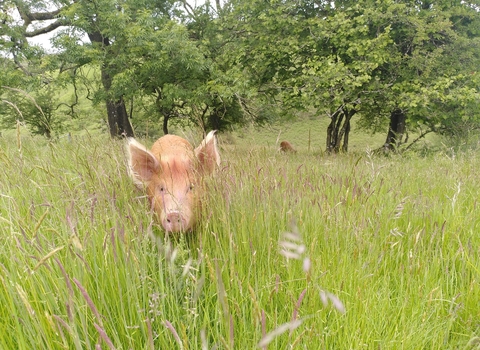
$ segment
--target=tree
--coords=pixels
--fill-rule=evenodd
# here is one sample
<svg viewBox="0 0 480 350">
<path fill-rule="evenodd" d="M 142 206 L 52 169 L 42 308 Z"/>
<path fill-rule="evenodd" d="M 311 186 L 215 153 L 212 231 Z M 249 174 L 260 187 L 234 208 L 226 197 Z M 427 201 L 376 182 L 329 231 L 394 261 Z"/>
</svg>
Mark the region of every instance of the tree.
<svg viewBox="0 0 480 350">
<path fill-rule="evenodd" d="M 362 126 L 371 131 L 377 131 L 389 125 L 386 148 L 395 148 L 399 146 L 408 127 L 417 125 L 431 132 L 444 132 L 454 120 L 478 119 L 473 107 L 478 103 L 477 75 L 478 59 L 478 5 L 461 1 L 384 1 L 380 2 L 371 0 L 322 2 L 300 1 L 268 2 L 252 0 L 248 1 L 233 1 L 234 9 L 229 23 L 237 38 L 236 59 L 249 74 L 260 89 L 280 99 L 287 110 L 315 110 L 318 115 L 326 114 L 331 120 L 327 130 L 327 152 L 347 151 L 351 117 L 358 115 Z"/>
<path fill-rule="evenodd" d="M 65 28 L 57 36 L 54 43 L 60 51 L 56 56 L 63 68 L 70 67 L 74 69 L 86 64 L 95 64 L 100 67 L 103 90 L 97 91 L 94 101 L 106 101 L 108 120 L 111 135 L 134 135 L 130 120 L 141 105 L 144 110 L 138 117 L 162 122 L 163 133 L 168 133 L 168 124 L 171 119 L 184 123 L 194 123 L 204 128 L 225 128 L 232 124 L 242 121 L 244 112 L 249 110 L 242 85 L 245 79 L 228 64 L 227 54 L 220 53 L 223 42 L 217 39 L 222 36 L 215 24 L 212 8 L 208 3 L 198 8 L 193 8 L 184 2 L 187 13 L 178 10 L 173 1 L 132 0 L 121 2 L 114 0 L 105 0 L 96 2 L 72 2 L 47 13 L 33 10 L 24 3 L 18 8 L 24 19 L 24 26 L 18 29 L 20 39 L 33 34 L 27 31 L 27 24 L 34 18 L 48 19 L 58 15 L 57 27 Z M 91 43 L 81 44 L 79 36 L 86 32 Z M 131 105 L 127 110 L 126 101 Z"/>
<path fill-rule="evenodd" d="M 401 146 L 408 129 L 421 128 L 423 132 L 454 133 L 461 126 L 477 126 L 478 81 L 479 13 L 476 3 L 461 1 L 376 1 L 372 0 L 319 2 L 307 0 L 292 1 L 234 0 L 213 6 L 208 2 L 195 9 L 183 1 L 184 11 L 180 11 L 172 1 L 132 0 L 110 0 L 60 3 L 52 10 L 48 9 L 49 0 L 30 2 L 23 0 L 9 0 L 9 9 L 16 7 L 23 18 L 19 24 L 5 14 L 9 26 L 2 26 L 1 46 L 11 52 L 14 62 L 27 75 L 32 73 L 26 60 L 36 55 L 25 39 L 40 32 L 61 28 L 54 41 L 59 52 L 55 55 L 61 71 L 78 72 L 80 66 L 96 64 L 101 72 L 102 89 L 95 92 L 94 101 L 105 101 L 111 135 L 134 135 L 130 120 L 134 114 L 161 123 L 166 134 L 170 120 L 197 124 L 203 128 L 222 128 L 251 119 L 260 120 L 268 115 L 268 109 L 280 110 L 286 116 L 308 111 L 329 119 L 326 148 L 328 152 L 347 151 L 352 117 L 356 117 L 362 127 L 372 132 L 388 130 L 385 148 L 396 149 Z M 28 26 L 34 21 L 46 24 L 36 30 Z M 91 42 L 81 44 L 81 34 L 86 34 Z M 49 18 L 55 19 L 47 25 L 44 21 Z"/>
<path fill-rule="evenodd" d="M 96 95 L 105 101 L 110 132 L 112 136 L 124 135 L 133 137 L 133 130 L 123 95 L 116 94 L 113 88 L 113 82 L 115 75 L 119 74 L 125 66 L 125 62 L 120 62 L 116 59 L 122 51 L 128 38 L 130 26 L 138 20 L 140 14 L 145 10 L 150 10 L 152 15 L 151 19 L 159 19 L 163 23 L 170 20 L 170 12 L 173 8 L 173 4 L 168 1 L 130 1 L 120 2 L 112 0 L 85 2 L 67 1 L 58 3 L 47 0 L 35 2 L 16 0 L 9 5 L 14 5 L 22 19 L 18 25 L 10 16 L 4 19 L 9 22 L 8 30 L 1 34 L 10 37 L 10 44 L 2 43 L 13 56 L 18 66 L 22 68 L 30 48 L 25 38 L 32 37 L 63 28 L 56 34 L 55 45 L 61 52 L 57 56 L 62 60 L 61 64 L 62 68 L 69 67 L 76 69 L 86 64 L 97 64 L 101 71 L 101 79 L 104 91 Z M 91 43 L 81 43 L 82 38 L 86 33 Z M 35 29 L 29 29 L 33 21 L 41 25 Z M 153 24 L 159 24 L 158 20 Z M 148 25 L 153 23 L 143 23 Z"/>
<path fill-rule="evenodd" d="M 388 59 L 386 48 L 390 43 L 389 28 L 384 28 L 373 35 L 368 31 L 368 23 L 378 15 L 374 6 L 366 6 L 366 2 L 341 1 L 320 3 L 307 1 L 293 2 L 267 2 L 254 0 L 246 2 L 235 2 L 236 9 L 230 21 L 234 32 L 238 34 L 240 44 L 236 52 L 237 60 L 249 73 L 264 94 L 279 98 L 286 110 L 315 110 L 318 115 L 327 115 L 330 119 L 330 124 L 327 130 L 327 141 L 326 148 L 328 152 L 347 151 L 351 119 L 359 111 L 365 100 L 371 97 L 366 93 L 373 90 L 370 85 L 377 83 L 373 80 L 373 72 Z"/>
<path fill-rule="evenodd" d="M 225 2 L 223 8 L 219 0 L 213 5 L 207 0 L 202 6 L 192 8 L 185 2 L 186 15 L 184 21 L 190 36 L 204 55 L 206 63 L 200 83 L 195 87 L 193 103 L 195 111 L 192 119 L 203 128 L 222 130 L 250 122 L 261 124 L 268 118 L 268 114 L 262 112 L 263 103 L 259 103 L 259 96 L 258 85 L 252 82 L 252 77 L 245 72 L 235 61 L 235 57 L 232 53 L 237 45 L 235 38 L 231 32 L 228 17 L 232 9 L 231 4 Z"/>
<path fill-rule="evenodd" d="M 388 25 L 393 43 L 389 48 L 390 58 L 378 71 L 378 79 L 384 82 L 385 87 L 376 98 L 376 104 L 367 105 L 368 113 L 363 113 L 361 123 L 368 129 L 376 131 L 384 115 L 388 118 L 389 124 L 385 148 L 397 150 L 405 141 L 403 137 L 408 128 L 418 130 L 420 138 L 431 132 L 442 133 L 453 131 L 449 125 L 456 124 L 455 120 L 461 119 L 478 120 L 473 107 L 478 104 L 477 75 L 475 71 L 479 63 L 478 34 L 479 14 L 471 5 L 464 2 L 403 2 L 389 5 L 390 11 L 384 10 L 380 11 L 388 16 L 383 22 L 372 23 L 372 30 Z"/>
</svg>

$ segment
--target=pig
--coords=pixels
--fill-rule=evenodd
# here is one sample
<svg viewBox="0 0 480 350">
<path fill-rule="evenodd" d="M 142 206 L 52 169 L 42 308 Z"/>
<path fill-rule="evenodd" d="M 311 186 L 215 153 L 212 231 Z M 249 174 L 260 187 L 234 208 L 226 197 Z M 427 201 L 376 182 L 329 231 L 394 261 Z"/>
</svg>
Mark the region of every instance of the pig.
<svg viewBox="0 0 480 350">
<path fill-rule="evenodd" d="M 280 144 L 280 150 L 286 153 L 289 152 L 295 153 L 297 152 L 293 147 L 291 143 L 287 141 L 282 141 Z"/>
<path fill-rule="evenodd" d="M 150 150 L 132 138 L 128 139 L 127 150 L 129 171 L 135 185 L 140 188 L 145 190 L 158 221 L 166 232 L 174 233 L 191 231 L 196 226 L 204 190 L 203 177 L 213 174 L 216 168 L 220 163 L 220 158 L 215 131 L 211 131 L 195 150 L 192 145 L 182 137 L 171 135 L 166 135 L 160 138 L 155 142 Z"/>
</svg>

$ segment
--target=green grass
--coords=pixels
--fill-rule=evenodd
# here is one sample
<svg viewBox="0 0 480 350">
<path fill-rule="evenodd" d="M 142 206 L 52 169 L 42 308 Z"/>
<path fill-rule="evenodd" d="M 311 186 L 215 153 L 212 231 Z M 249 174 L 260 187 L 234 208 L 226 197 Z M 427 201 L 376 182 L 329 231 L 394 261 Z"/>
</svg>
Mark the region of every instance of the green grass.
<svg viewBox="0 0 480 350">
<path fill-rule="evenodd" d="M 292 143 L 297 151 L 322 153 L 326 148 L 326 131 L 329 123 L 329 119 L 325 117 L 310 118 L 304 117 L 297 120 L 286 122 L 275 123 L 264 127 L 255 127 L 253 126 L 238 130 L 233 134 L 238 143 L 242 144 L 253 145 L 260 147 L 274 147 L 279 148 L 280 141 L 287 140 Z M 385 140 L 384 135 L 377 135 L 373 138 L 355 129 L 355 123 L 353 123 L 353 129 L 351 133 L 349 145 L 351 150 L 355 151 L 359 149 L 364 150 L 366 146 L 374 148 L 380 147 Z"/>
<path fill-rule="evenodd" d="M 308 117 L 304 116 L 291 121 L 275 123 L 262 127 L 256 127 L 252 126 L 239 129 L 232 133 L 233 137 L 226 138 L 226 142 L 236 144 L 240 147 L 244 146 L 253 147 L 265 147 L 278 149 L 281 141 L 286 140 L 292 143 L 295 149 L 300 152 L 322 154 L 326 148 L 327 128 L 331 119 L 324 117 Z M 385 142 L 388 125 L 385 126 L 385 132 L 373 134 L 359 128 L 357 124 L 357 118 L 352 118 L 348 147 L 349 152 L 359 152 L 363 153 L 368 148 L 374 150 L 381 148 Z M 437 135 L 429 134 L 414 145 L 417 150 L 429 149 L 431 151 L 439 146 L 444 139 Z M 409 132 L 408 145 L 420 135 L 416 132 Z"/>
<path fill-rule="evenodd" d="M 210 185 L 201 225 L 195 234 L 166 239 L 148 211 L 146 200 L 134 187 L 126 173 L 123 143 L 103 137 L 75 137 L 48 144 L 43 138 L 23 137 L 20 150 L 14 137 L 0 137 L 0 322 L 2 349 L 110 349 L 255 349 L 263 337 L 267 349 L 473 349 L 479 347 L 480 320 L 480 220 L 479 209 L 480 157 L 477 153 L 437 154 L 424 158 L 411 153 L 402 157 L 377 157 L 366 151 L 328 157 L 302 147 L 297 155 L 281 155 L 271 143 L 254 147 L 252 141 L 232 136 L 234 142 L 222 145 L 222 168 Z M 330 297 L 326 306 L 321 295 Z"/>
</svg>

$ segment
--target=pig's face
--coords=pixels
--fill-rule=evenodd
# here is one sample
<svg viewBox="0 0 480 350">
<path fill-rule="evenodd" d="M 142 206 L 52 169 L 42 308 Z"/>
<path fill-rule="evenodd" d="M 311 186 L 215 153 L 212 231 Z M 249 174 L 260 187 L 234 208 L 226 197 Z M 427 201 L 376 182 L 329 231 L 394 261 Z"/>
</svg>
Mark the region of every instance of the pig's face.
<svg viewBox="0 0 480 350">
<path fill-rule="evenodd" d="M 195 151 L 188 141 L 177 136 L 167 135 L 157 140 L 150 151 L 131 138 L 128 145 L 130 172 L 136 185 L 144 188 L 151 202 L 152 208 L 156 213 L 160 223 L 166 232 L 183 232 L 191 230 L 196 222 L 201 204 L 200 200 L 203 193 L 202 178 L 206 175 L 211 174 L 219 163 L 220 159 L 214 132 L 210 132 Z"/>
<path fill-rule="evenodd" d="M 188 231 L 195 225 L 200 204 L 198 202 L 201 189 L 196 187 L 197 180 L 195 170 L 191 161 L 186 161 L 182 162 L 171 158 L 169 161 L 161 161 L 159 174 L 153 178 L 149 187 L 147 187 L 147 193 L 151 201 L 152 207 L 155 211 L 161 224 L 165 230 L 171 232 Z"/>
</svg>

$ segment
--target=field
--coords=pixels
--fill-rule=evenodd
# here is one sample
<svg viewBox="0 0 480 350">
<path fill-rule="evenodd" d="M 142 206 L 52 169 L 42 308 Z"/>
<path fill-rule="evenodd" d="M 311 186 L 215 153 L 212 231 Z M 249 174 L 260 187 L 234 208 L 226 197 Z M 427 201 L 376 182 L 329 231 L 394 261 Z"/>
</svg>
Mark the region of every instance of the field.
<svg viewBox="0 0 480 350">
<path fill-rule="evenodd" d="M 428 155 L 380 156 L 359 147 L 349 154 L 328 156 L 315 149 L 302 137 L 297 154 L 284 155 L 276 151 L 275 137 L 255 146 L 249 135 L 220 135 L 222 166 L 216 177 L 210 180 L 202 222 L 194 234 L 166 238 L 154 221 L 143 194 L 135 189 L 127 175 L 123 143 L 100 136 L 65 137 L 55 143 L 27 136 L 8 135 L 0 138 L 0 321 L 2 349 L 400 349 L 478 349 L 480 345 L 480 158 L 479 153 L 446 151 Z"/>
</svg>

